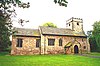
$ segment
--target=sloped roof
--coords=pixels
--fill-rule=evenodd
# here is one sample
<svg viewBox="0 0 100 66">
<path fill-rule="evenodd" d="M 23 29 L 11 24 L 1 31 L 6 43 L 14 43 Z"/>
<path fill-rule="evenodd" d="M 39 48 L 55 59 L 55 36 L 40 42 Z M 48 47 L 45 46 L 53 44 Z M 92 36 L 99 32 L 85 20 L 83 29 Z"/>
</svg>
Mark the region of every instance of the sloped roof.
<svg viewBox="0 0 100 66">
<path fill-rule="evenodd" d="M 31 29 L 19 28 L 14 28 L 14 31 L 17 31 L 13 34 L 15 35 L 19 35 L 32 36 L 40 36 L 39 30 L 37 29 Z"/>
<path fill-rule="evenodd" d="M 59 28 L 47 27 L 40 26 L 41 33 L 45 35 L 45 34 L 54 35 L 63 35 L 76 36 L 86 36 L 84 32 L 85 31 L 81 32 L 76 32 L 70 29 L 64 28 Z"/>
<path fill-rule="evenodd" d="M 65 28 L 60 28 L 46 27 L 40 26 L 39 28 L 41 29 L 32 29 L 18 28 L 14 28 L 14 31 L 17 31 L 13 34 L 15 35 L 19 35 L 30 36 L 40 36 L 40 33 L 44 35 L 56 35 L 69 36 L 86 36 L 83 30 L 83 32 L 76 32 L 73 30 Z"/>
</svg>

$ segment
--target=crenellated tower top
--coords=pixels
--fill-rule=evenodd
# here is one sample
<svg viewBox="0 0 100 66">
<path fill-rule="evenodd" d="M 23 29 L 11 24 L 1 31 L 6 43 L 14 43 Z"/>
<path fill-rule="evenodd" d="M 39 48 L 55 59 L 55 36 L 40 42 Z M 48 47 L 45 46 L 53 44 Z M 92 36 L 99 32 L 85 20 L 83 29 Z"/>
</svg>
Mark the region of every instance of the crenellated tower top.
<svg viewBox="0 0 100 66">
<path fill-rule="evenodd" d="M 80 18 L 75 18 L 74 17 L 70 18 L 70 19 L 66 21 L 66 27 L 77 32 L 82 32 L 83 30 L 83 20 Z"/>
</svg>

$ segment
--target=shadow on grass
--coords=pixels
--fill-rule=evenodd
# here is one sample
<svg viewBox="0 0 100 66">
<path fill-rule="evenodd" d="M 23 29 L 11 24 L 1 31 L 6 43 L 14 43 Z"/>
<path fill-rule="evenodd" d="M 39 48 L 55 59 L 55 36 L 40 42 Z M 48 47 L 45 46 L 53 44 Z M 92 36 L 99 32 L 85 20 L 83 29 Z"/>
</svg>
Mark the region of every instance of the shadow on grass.
<svg viewBox="0 0 100 66">
<path fill-rule="evenodd" d="M 8 52 L 0 52 L 0 56 L 9 55 L 11 54 Z"/>
</svg>

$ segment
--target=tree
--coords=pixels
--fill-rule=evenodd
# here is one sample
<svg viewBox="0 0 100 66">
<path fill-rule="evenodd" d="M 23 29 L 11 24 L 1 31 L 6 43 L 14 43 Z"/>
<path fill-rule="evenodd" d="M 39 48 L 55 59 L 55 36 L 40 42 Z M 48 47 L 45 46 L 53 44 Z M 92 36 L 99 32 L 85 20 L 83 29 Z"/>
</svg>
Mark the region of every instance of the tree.
<svg viewBox="0 0 100 66">
<path fill-rule="evenodd" d="M 90 48 L 91 52 L 95 52 L 97 49 L 97 45 L 95 39 L 95 38 L 92 34 L 92 30 L 88 31 L 87 30 L 87 35 L 89 39 Z"/>
<path fill-rule="evenodd" d="M 10 34 L 9 30 L 6 24 L 6 21 L 3 16 L 0 16 L 0 51 L 5 50 L 3 49 L 7 48 L 10 43 L 10 42 L 9 38 Z"/>
<path fill-rule="evenodd" d="M 87 32 L 87 36 L 90 37 L 91 37 L 92 33 L 92 30 L 88 31 Z"/>
<path fill-rule="evenodd" d="M 22 8 L 20 7 L 24 8 L 28 8 L 30 6 L 29 3 L 24 3 L 18 0 L 0 0 L 0 50 L 5 50 L 9 45 L 10 41 L 9 37 L 12 29 L 12 17 L 15 17 L 16 15 L 16 13 L 14 7 L 18 7 Z M 21 20 L 20 22 L 22 23 Z"/>
<path fill-rule="evenodd" d="M 57 27 L 57 26 L 50 22 L 46 22 L 48 23 L 43 24 L 43 26 L 50 27 L 58 28 Z"/>
<path fill-rule="evenodd" d="M 68 2 L 65 0 L 54 0 L 55 4 L 57 3 L 58 4 L 61 6 L 63 6 L 67 7 Z"/>
<path fill-rule="evenodd" d="M 93 52 L 95 52 L 99 49 L 96 48 L 98 48 L 96 43 L 95 38 L 94 36 L 90 36 L 89 39 L 90 46 L 90 50 Z"/>
<path fill-rule="evenodd" d="M 92 35 L 95 39 L 97 46 L 97 50 L 100 51 L 100 21 L 96 21 L 93 25 L 93 30 Z"/>
</svg>

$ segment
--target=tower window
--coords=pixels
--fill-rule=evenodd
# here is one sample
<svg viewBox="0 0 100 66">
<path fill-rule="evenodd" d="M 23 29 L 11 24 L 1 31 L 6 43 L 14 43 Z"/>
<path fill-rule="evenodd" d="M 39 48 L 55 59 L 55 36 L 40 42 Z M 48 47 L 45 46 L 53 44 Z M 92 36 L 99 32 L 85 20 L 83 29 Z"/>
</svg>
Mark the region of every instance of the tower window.
<svg viewBox="0 0 100 66">
<path fill-rule="evenodd" d="M 69 25 L 70 27 L 70 24 Z"/>
<path fill-rule="evenodd" d="M 76 24 L 79 25 L 79 23 Z"/>
</svg>

